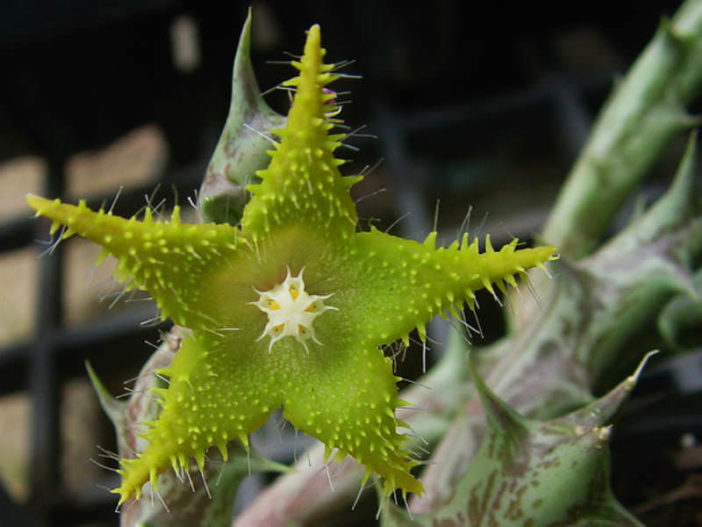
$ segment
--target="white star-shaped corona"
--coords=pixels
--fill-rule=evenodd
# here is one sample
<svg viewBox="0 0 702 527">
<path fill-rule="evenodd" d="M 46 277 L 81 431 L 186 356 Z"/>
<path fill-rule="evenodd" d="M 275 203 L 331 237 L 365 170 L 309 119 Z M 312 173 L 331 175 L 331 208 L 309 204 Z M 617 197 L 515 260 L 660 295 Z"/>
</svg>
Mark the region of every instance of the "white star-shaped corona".
<svg viewBox="0 0 702 527">
<path fill-rule="evenodd" d="M 337 308 L 323 304 L 324 300 L 333 295 L 311 295 L 306 292 L 303 277 L 303 270 L 296 276 L 291 276 L 289 268 L 285 280 L 268 291 L 263 292 L 255 290 L 260 296 L 258 301 L 251 303 L 268 315 L 268 321 L 259 339 L 270 336 L 269 353 L 277 341 L 287 336 L 293 337 L 309 351 L 306 341 L 310 339 L 316 343 L 321 344 L 315 336 L 313 324 L 316 317 L 329 310 L 337 310 Z"/>
</svg>

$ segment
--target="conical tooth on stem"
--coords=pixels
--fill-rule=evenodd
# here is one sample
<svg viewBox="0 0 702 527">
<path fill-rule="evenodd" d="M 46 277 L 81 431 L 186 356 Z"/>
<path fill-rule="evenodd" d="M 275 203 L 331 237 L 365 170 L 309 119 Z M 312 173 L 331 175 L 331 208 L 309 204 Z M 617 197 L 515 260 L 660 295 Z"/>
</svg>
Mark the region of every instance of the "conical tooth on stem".
<svg viewBox="0 0 702 527">
<path fill-rule="evenodd" d="M 156 467 L 152 467 L 149 472 L 149 481 L 151 486 L 154 491 L 157 490 L 158 485 L 157 483 L 158 475 Z"/>
<path fill-rule="evenodd" d="M 426 342 L 426 328 L 425 324 L 421 323 L 417 325 L 417 329 L 418 335 L 422 342 Z"/>
<path fill-rule="evenodd" d="M 426 246 L 433 249 L 436 248 L 437 232 L 435 231 L 431 231 L 426 237 L 423 243 Z"/>
<path fill-rule="evenodd" d="M 488 234 L 485 239 L 485 253 L 493 253 L 495 252 L 493 247 L 491 241 L 490 235 Z"/>
<path fill-rule="evenodd" d="M 519 287 L 514 277 L 514 275 L 509 274 L 504 277 L 505 282 L 506 282 L 511 286 L 515 288 Z"/>
<path fill-rule="evenodd" d="M 205 458 L 205 452 L 201 449 L 196 452 L 195 452 L 194 456 L 197 466 L 200 471 L 204 470 Z"/>
<path fill-rule="evenodd" d="M 216 445 L 218 449 L 221 454 L 223 461 L 225 462 L 228 460 L 229 456 L 228 448 L 227 447 L 226 442 L 221 442 Z"/>
</svg>

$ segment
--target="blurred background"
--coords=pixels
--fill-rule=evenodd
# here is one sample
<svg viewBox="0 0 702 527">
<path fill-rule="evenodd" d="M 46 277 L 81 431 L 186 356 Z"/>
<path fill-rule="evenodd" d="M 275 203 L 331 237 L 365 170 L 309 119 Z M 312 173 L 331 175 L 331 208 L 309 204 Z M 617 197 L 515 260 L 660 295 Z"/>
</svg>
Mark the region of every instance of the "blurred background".
<svg viewBox="0 0 702 527">
<path fill-rule="evenodd" d="M 99 456 L 97 445 L 116 450 L 111 426 L 100 410 L 84 370 L 88 359 L 113 393 L 122 395 L 169 325 L 153 325 L 154 307 L 137 296 L 123 297 L 110 278 L 112 262 L 93 266 L 99 250 L 77 238 L 52 247 L 46 222 L 32 220 L 22 198 L 27 191 L 70 201 L 85 198 L 94 206 L 115 201 L 115 212 L 130 217 L 149 201 L 165 212 L 177 201 L 195 214 L 187 199 L 193 199 L 228 111 L 232 59 L 249 3 L 187 0 L 9 1 L 0 4 L 0 400 L 0 525 L 118 525 L 114 497 L 103 488 L 116 486 L 115 475 L 89 462 Z M 287 113 L 287 94 L 273 88 L 294 73 L 283 61 L 301 51 L 306 27 L 320 22 L 328 61 L 355 60 L 344 72 L 364 77 L 335 84 L 338 91 L 352 90 L 342 115 L 352 129 L 364 126 L 340 156 L 350 159 L 344 174 L 371 172 L 354 190 L 363 223 L 422 239 L 436 221 L 446 241 L 451 241 L 470 207 L 472 234 L 490 233 L 499 243 L 516 236 L 527 239 L 539 230 L 606 94 L 655 32 L 660 16 L 673 13 L 678 1 L 592 2 L 560 10 L 447 0 L 411 5 L 384 1 L 326 2 L 309 0 L 298 2 L 253 1 L 253 60 L 260 85 L 274 109 Z M 675 375 L 688 367 L 669 360 L 643 383 L 641 400 L 664 400 L 661 412 L 646 404 L 638 415 L 624 416 L 614 444 L 614 475 L 617 495 L 652 525 L 702 525 L 700 468 L 702 457 L 694 435 L 700 428 L 698 382 L 680 387 Z M 678 144 L 639 193 L 649 201 L 666 187 L 682 148 Z M 499 306 L 481 301 L 482 346 L 505 331 Z M 421 373 L 421 363 L 409 358 L 403 374 L 410 377 Z M 657 345 L 654 335 L 641 335 L 641 348 Z"/>
</svg>

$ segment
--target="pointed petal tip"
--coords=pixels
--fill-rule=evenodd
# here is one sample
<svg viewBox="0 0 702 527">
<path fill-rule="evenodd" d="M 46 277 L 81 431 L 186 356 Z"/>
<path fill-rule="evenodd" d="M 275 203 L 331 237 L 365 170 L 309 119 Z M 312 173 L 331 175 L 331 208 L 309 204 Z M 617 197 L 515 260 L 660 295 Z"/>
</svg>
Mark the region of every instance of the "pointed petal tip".
<svg viewBox="0 0 702 527">
<path fill-rule="evenodd" d="M 41 215 L 40 209 L 44 207 L 50 203 L 50 200 L 34 194 L 32 193 L 26 193 L 25 196 L 25 201 L 33 210 L 37 211 L 37 215 Z"/>
<path fill-rule="evenodd" d="M 321 49 L 321 30 L 319 24 L 313 24 L 307 32 L 307 36 L 304 48 L 304 55 L 309 57 L 322 55 L 324 53 Z"/>
<path fill-rule="evenodd" d="M 313 40 L 317 40 L 317 41 L 321 40 L 321 29 L 319 24 L 313 24 L 308 31 L 307 41 Z"/>
</svg>

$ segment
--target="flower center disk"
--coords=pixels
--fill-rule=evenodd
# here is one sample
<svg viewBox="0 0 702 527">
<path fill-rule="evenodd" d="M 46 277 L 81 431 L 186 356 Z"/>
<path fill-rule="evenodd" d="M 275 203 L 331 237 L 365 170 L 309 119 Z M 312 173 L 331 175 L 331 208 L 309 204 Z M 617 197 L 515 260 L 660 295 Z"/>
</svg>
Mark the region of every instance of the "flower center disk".
<svg viewBox="0 0 702 527">
<path fill-rule="evenodd" d="M 251 303 L 267 314 L 268 321 L 258 341 L 267 336 L 270 337 L 269 352 L 277 341 L 289 336 L 295 338 L 309 352 L 306 341 L 312 339 L 316 344 L 321 344 L 315 336 L 313 323 L 316 318 L 324 312 L 330 310 L 337 310 L 337 308 L 323 304 L 325 300 L 333 295 L 312 295 L 306 292 L 302 269 L 297 276 L 291 276 L 289 268 L 284 281 L 266 292 L 256 291 L 260 296 L 258 300 Z"/>
</svg>

